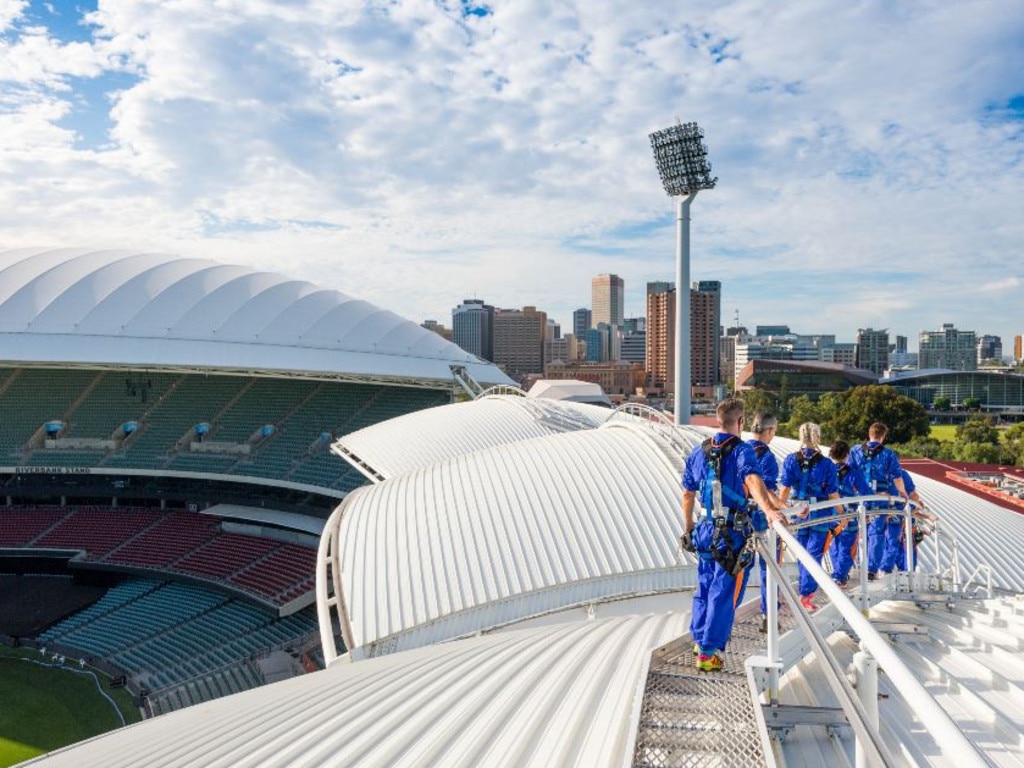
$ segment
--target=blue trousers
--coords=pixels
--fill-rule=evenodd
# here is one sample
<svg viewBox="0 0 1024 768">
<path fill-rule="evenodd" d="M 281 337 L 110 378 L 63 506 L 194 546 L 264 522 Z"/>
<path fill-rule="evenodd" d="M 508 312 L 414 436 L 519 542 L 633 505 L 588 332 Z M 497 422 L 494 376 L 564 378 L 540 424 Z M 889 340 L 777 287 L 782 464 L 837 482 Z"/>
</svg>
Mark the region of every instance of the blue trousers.
<svg viewBox="0 0 1024 768">
<path fill-rule="evenodd" d="M 822 559 L 829 534 L 828 530 L 816 530 L 805 528 L 797 531 L 797 539 L 813 558 L 820 564 Z M 812 594 L 816 591 L 818 584 L 802 564 L 798 565 L 799 575 L 799 588 L 801 596 L 807 596 Z"/>
<path fill-rule="evenodd" d="M 906 564 L 905 537 L 901 537 L 898 543 L 898 549 L 895 562 L 895 568 L 902 571 L 907 569 Z M 912 571 L 916 570 L 917 562 L 917 544 L 912 544 L 913 562 L 913 566 L 908 570 Z"/>
<path fill-rule="evenodd" d="M 736 608 L 743 594 L 750 568 L 742 572 L 739 577 L 732 576 L 714 560 L 702 558 L 698 559 L 698 584 L 693 597 L 691 627 L 691 635 L 703 654 L 724 650 L 731 635 Z"/>
<path fill-rule="evenodd" d="M 868 524 L 868 551 L 867 555 L 868 569 L 869 573 L 875 573 L 879 570 L 883 558 L 886 524 L 887 515 L 880 514 Z"/>
<path fill-rule="evenodd" d="M 905 566 L 905 556 L 901 557 L 903 550 L 902 536 L 904 519 L 902 516 L 892 516 L 885 524 L 883 535 L 883 551 L 878 570 L 885 573 L 898 569 L 903 570 L 898 564 L 898 560 L 903 560 Z"/>
<path fill-rule="evenodd" d="M 857 525 L 852 528 L 848 525 L 839 534 L 834 536 L 830 548 L 830 555 L 833 566 L 833 579 L 837 582 L 843 582 L 847 580 L 854 563 L 859 531 Z"/>
</svg>

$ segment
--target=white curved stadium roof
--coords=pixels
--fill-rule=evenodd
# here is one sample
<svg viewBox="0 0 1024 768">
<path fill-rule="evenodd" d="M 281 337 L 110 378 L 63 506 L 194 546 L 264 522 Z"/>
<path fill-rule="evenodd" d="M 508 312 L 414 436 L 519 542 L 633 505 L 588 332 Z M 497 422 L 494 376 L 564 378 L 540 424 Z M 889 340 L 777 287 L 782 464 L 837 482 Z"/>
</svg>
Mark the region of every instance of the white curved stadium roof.
<svg viewBox="0 0 1024 768">
<path fill-rule="evenodd" d="M 499 369 L 412 322 L 336 290 L 276 274 L 208 260 L 129 251 L 19 249 L 0 252 L 0 344 L 5 360 L 22 363 L 96 364 L 294 372 L 380 381 L 416 380 L 450 382 L 450 364 L 462 365 L 482 384 L 512 383 Z"/>
<path fill-rule="evenodd" d="M 612 416 L 613 410 L 599 406 L 495 393 L 464 402 L 439 406 L 410 413 L 346 434 L 336 441 L 332 450 L 375 480 L 428 466 L 444 459 L 498 445 L 568 431 L 596 428 Z"/>
<path fill-rule="evenodd" d="M 352 492 L 340 509 L 339 552 L 343 598 L 351 636 L 345 640 L 353 656 L 374 655 L 445 640 L 579 604 L 677 589 L 694 584 L 693 558 L 680 552 L 680 458 L 653 428 L 626 421 L 613 421 L 598 429 L 553 435 L 490 447 L 443 461 Z M 683 429 L 692 447 L 705 437 L 701 430 Z"/>
<path fill-rule="evenodd" d="M 222 768 L 305 766 L 433 766 L 459 767 L 576 766 L 583 768 L 620 768 L 632 757 L 637 711 L 652 650 L 686 631 L 687 613 L 602 619 L 579 624 L 527 629 L 473 638 L 352 664 L 337 663 L 325 670 L 162 715 L 55 752 L 30 763 L 48 768 L 135 768 L 140 765 Z"/>
</svg>

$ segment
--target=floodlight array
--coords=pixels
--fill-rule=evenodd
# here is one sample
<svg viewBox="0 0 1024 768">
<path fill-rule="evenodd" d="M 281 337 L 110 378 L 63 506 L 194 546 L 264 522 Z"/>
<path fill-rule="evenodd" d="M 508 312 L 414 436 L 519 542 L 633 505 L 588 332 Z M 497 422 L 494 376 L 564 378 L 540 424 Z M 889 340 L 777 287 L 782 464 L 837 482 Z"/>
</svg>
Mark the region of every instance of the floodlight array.
<svg viewBox="0 0 1024 768">
<path fill-rule="evenodd" d="M 655 160 L 664 189 L 669 196 L 684 196 L 702 189 L 711 189 L 716 185 L 717 177 L 711 177 L 711 167 L 707 157 L 708 148 L 703 142 L 704 134 L 695 122 L 677 124 L 668 128 L 649 134 Z"/>
</svg>

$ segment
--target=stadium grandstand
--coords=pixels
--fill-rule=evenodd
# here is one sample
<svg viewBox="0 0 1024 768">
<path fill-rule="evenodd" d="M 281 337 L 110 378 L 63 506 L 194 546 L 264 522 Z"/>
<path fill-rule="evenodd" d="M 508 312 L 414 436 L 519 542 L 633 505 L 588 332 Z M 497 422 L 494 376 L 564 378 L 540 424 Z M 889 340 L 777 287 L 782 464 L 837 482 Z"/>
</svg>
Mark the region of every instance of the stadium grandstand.
<svg viewBox="0 0 1024 768">
<path fill-rule="evenodd" d="M 316 547 L 325 519 L 347 494 L 368 481 L 362 472 L 330 451 L 340 437 L 395 417 L 446 404 L 467 386 L 506 386 L 513 383 L 497 368 L 409 321 L 331 288 L 234 265 L 143 252 L 24 249 L 0 252 L 0 568 L 5 598 L 0 640 L 56 651 L 122 677 L 151 715 L 252 687 L 269 679 L 265 659 L 285 650 L 313 667 L 319 654 L 313 605 Z M 74 596 L 92 589 L 89 605 Z"/>
<path fill-rule="evenodd" d="M 696 560 L 679 548 L 680 471 L 684 457 L 713 431 L 703 427 L 674 427 L 654 412 L 634 406 L 585 424 L 587 415 L 536 422 L 530 434 L 511 392 L 397 418 L 339 439 L 334 450 L 352 460 L 370 481 L 345 496 L 327 522 L 317 553 L 317 606 L 325 670 L 170 713 L 40 758 L 39 766 L 209 765 L 584 766 L 968 766 L 1024 764 L 1023 669 L 1018 647 L 1024 632 L 1024 515 L 936 478 L 915 474 L 918 490 L 938 519 L 920 547 L 916 572 L 889 574 L 845 592 L 821 573 L 815 612 L 805 612 L 788 583 L 805 551 L 785 528 L 776 532 L 786 543 L 779 632 L 758 633 L 757 590 L 747 590 L 721 674 L 695 673 L 688 630 Z M 770 446 L 780 460 L 798 444 L 780 437 Z M 397 457 L 377 449 L 390 443 Z M 394 437 L 412 433 L 408 446 Z"/>
</svg>

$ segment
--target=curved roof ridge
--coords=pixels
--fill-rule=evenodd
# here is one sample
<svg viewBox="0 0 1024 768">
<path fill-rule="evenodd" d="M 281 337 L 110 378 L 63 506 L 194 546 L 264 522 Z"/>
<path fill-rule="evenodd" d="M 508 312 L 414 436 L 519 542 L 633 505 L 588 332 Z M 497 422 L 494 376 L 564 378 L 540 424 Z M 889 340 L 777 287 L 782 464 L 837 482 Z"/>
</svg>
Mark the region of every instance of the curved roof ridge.
<svg viewBox="0 0 1024 768">
<path fill-rule="evenodd" d="M 266 370 L 334 375 L 445 387 L 452 381 L 451 365 L 467 366 L 475 379 L 486 384 L 513 383 L 492 363 L 482 361 L 433 332 L 384 309 L 336 290 L 274 272 L 198 258 L 185 258 L 132 250 L 24 249 L 0 251 L 0 342 L 7 360 L 19 363 L 71 363 Z"/>
</svg>

